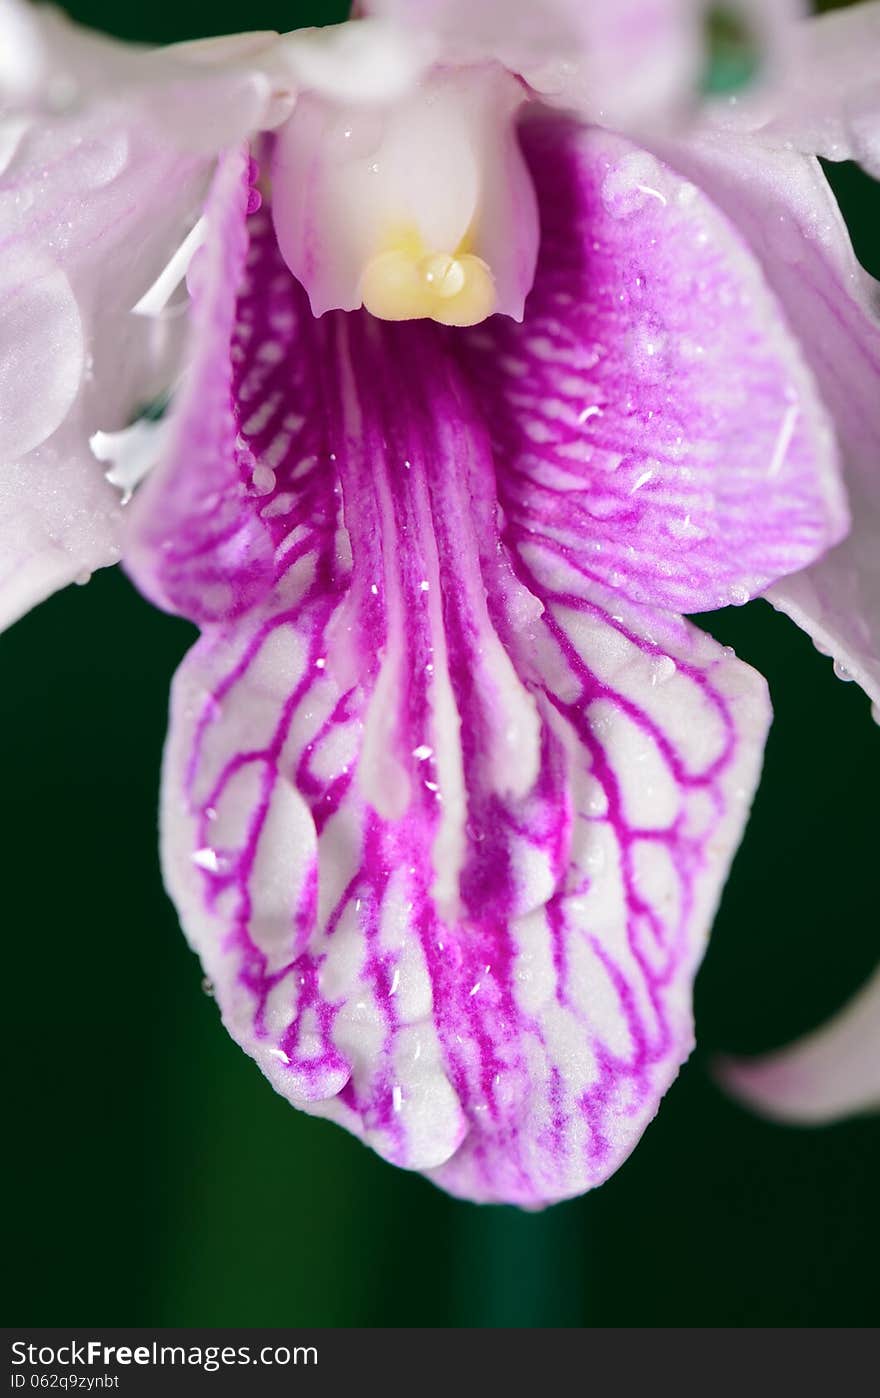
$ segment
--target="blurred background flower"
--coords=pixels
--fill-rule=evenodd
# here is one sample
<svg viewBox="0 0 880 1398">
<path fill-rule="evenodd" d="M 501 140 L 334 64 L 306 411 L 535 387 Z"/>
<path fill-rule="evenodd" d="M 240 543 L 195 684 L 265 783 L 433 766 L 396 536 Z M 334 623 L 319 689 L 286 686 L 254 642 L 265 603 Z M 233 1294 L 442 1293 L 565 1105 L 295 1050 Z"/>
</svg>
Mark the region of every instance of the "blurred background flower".
<svg viewBox="0 0 880 1398">
<path fill-rule="evenodd" d="M 872 879 L 880 741 L 861 691 L 840 682 L 802 634 L 762 603 L 700 621 L 769 678 L 777 715 L 754 817 L 725 895 L 696 997 L 700 1046 L 632 1160 L 596 1194 L 535 1216 L 456 1203 L 420 1179 L 389 1170 L 341 1131 L 294 1115 L 215 1025 L 216 1012 L 161 889 L 155 851 L 156 784 L 170 673 L 190 644 L 191 628 L 150 611 L 120 573 L 104 572 L 83 593 L 74 589 L 55 598 L 5 638 L 2 730 L 8 809 L 6 843 L 10 1063 L 14 1100 L 6 1193 L 16 1203 L 15 1294 L 7 1310 L 18 1323 L 565 1325 L 866 1325 L 878 1320 L 872 1274 L 880 1214 L 874 1183 L 880 1158 L 880 1121 L 867 1119 L 808 1133 L 757 1122 L 722 1096 L 709 1075 L 714 1054 L 769 1050 L 827 1018 L 874 969 L 878 918 Z M 98 0 L 68 4 L 76 19 L 126 38 L 164 42 L 250 26 L 283 28 L 344 18 L 346 3 L 253 3 L 245 14 L 228 0 L 159 0 L 142 14 Z M 880 188 L 850 166 L 830 172 L 864 264 L 880 275 Z M 727 85 L 737 39 L 720 25 L 718 84 Z"/>
</svg>

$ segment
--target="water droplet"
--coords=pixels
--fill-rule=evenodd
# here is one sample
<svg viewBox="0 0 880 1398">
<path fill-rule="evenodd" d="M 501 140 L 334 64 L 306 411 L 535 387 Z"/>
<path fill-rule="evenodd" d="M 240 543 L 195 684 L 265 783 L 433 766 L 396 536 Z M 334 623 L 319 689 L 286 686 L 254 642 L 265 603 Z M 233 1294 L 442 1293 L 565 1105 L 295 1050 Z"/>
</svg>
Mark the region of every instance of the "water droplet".
<svg viewBox="0 0 880 1398">
<path fill-rule="evenodd" d="M 630 337 L 631 362 L 636 372 L 643 378 L 663 377 L 667 371 L 668 363 L 669 335 L 657 316 L 647 316 L 642 318 L 632 331 Z"/>
<path fill-rule="evenodd" d="M 741 585 L 732 585 L 729 591 L 729 601 L 731 605 L 738 606 L 744 606 L 750 599 L 750 595 L 748 589 Z"/>
<path fill-rule="evenodd" d="M 270 494 L 275 489 L 276 479 L 274 471 L 269 467 L 259 464 L 254 467 L 252 475 L 252 486 L 254 493 L 261 496 Z"/>
<path fill-rule="evenodd" d="M 605 178 L 601 190 L 601 197 L 607 211 L 614 218 L 628 218 L 654 201 L 663 206 L 668 202 L 660 185 L 663 181 L 662 173 L 658 164 L 652 156 L 643 152 L 635 152 L 626 156 L 613 166 Z"/>
<path fill-rule="evenodd" d="M 192 862 L 198 867 L 212 873 L 221 873 L 227 866 L 228 861 L 219 855 L 217 851 L 208 845 L 195 851 L 191 856 Z"/>
<path fill-rule="evenodd" d="M 854 682 L 854 677 L 844 665 L 836 658 L 833 662 L 833 669 L 834 673 L 838 679 L 844 682 Z"/>
<path fill-rule="evenodd" d="M 584 866 L 587 872 L 593 877 L 598 876 L 602 871 L 606 863 L 606 850 L 601 844 L 597 843 L 588 846 L 584 859 Z"/>
<path fill-rule="evenodd" d="M 676 674 L 677 668 L 676 663 L 670 656 L 661 656 L 654 659 L 651 669 L 651 686 L 656 686 L 664 684 Z"/>
<path fill-rule="evenodd" d="M 214 998 L 215 991 L 213 982 L 209 977 L 205 976 L 201 982 L 201 988 L 203 993 L 210 998 Z"/>
</svg>

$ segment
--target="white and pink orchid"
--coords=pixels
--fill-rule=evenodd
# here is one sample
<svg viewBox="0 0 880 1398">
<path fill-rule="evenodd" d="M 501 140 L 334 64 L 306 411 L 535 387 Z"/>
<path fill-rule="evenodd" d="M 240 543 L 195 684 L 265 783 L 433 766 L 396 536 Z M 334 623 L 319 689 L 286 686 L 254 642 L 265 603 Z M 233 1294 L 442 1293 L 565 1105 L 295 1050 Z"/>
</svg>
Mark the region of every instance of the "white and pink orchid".
<svg viewBox="0 0 880 1398">
<path fill-rule="evenodd" d="M 770 711 L 763 679 L 682 617 L 763 595 L 788 612 L 880 702 L 880 332 L 876 288 L 857 263 L 815 153 L 880 167 L 880 3 L 805 22 L 788 2 L 739 4 L 766 56 L 762 82 L 734 103 L 698 104 L 703 7 L 692 0 L 481 0 L 375 0 L 335 30 L 249 35 L 159 51 L 133 50 L 74 28 L 55 13 L 2 0 L 0 239 L 1 612 L 7 622 L 70 580 L 119 558 L 143 593 L 203 631 L 175 680 L 163 777 L 162 848 L 166 884 L 214 988 L 228 1029 L 291 1103 L 344 1124 L 390 1160 L 470 1199 L 542 1205 L 600 1184 L 632 1150 L 693 1045 L 691 986 L 757 780 Z M 822 1038 L 777 1060 L 728 1070 L 741 1093 L 783 1116 L 824 1117 L 880 1100 L 880 981 Z M 158 398 L 172 405 L 159 423 L 143 415 Z"/>
</svg>

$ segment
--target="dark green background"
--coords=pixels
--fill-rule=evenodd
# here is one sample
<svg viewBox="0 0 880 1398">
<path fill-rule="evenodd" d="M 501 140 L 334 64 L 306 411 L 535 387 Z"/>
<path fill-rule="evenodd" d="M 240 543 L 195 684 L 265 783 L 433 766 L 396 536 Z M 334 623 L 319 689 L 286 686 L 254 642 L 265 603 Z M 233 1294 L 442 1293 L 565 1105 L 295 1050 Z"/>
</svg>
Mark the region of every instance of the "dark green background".
<svg viewBox="0 0 880 1398">
<path fill-rule="evenodd" d="M 880 1120 L 861 1120 L 814 1132 L 777 1128 L 749 1116 L 723 1097 L 710 1079 L 713 1054 L 775 1047 L 834 1011 L 872 969 L 877 953 L 877 792 L 880 785 L 880 735 L 856 686 L 842 684 L 801 633 L 762 603 L 712 618 L 711 630 L 770 677 L 777 715 L 754 817 L 726 894 L 696 998 L 700 1046 L 633 1158 L 593 1196 L 533 1216 L 453 1202 L 424 1181 L 390 1168 L 336 1128 L 291 1111 L 225 1035 L 160 885 L 154 812 L 169 679 L 191 639 L 190 627 L 151 610 L 115 571 L 53 599 L 1 640 L 0 728 L 3 749 L 7 1069 L 12 1088 L 4 1160 L 14 1236 L 7 1255 L 8 1320 L 17 1324 L 626 1325 L 861 1325 L 877 1323 Z M 81 19 L 128 36 L 155 40 L 339 17 L 342 6 L 164 0 L 139 10 L 85 0 L 69 7 Z M 836 178 L 863 259 L 880 273 L 880 189 L 846 168 Z"/>
</svg>

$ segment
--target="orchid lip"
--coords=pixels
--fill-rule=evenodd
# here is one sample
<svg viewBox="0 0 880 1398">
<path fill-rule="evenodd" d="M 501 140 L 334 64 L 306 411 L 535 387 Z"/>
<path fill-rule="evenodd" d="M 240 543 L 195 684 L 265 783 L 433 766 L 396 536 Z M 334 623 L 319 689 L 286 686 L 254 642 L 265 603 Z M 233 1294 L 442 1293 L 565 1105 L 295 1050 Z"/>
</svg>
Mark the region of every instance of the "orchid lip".
<svg viewBox="0 0 880 1398">
<path fill-rule="evenodd" d="M 438 334 L 431 323 L 389 324 L 367 314 L 315 314 L 314 287 L 284 268 L 292 249 L 276 200 L 305 190 L 299 211 L 317 215 L 303 246 L 320 258 L 350 190 L 331 180 L 343 161 L 307 166 L 324 132 L 340 147 L 352 128 L 365 191 L 383 189 L 368 124 L 309 99 L 295 150 L 281 132 L 263 207 L 252 214 L 246 153 L 222 165 L 208 217 L 217 225 L 190 280 L 197 347 L 177 400 L 173 448 L 132 502 L 129 557 L 150 595 L 201 624 L 204 635 L 178 678 L 165 774 L 163 857 L 167 880 L 232 1033 L 290 1102 L 347 1126 L 395 1164 L 424 1171 L 454 1194 L 532 1206 L 598 1185 L 628 1153 L 692 1045 L 690 985 L 757 774 L 769 709 L 761 680 L 676 615 L 710 606 L 719 592 L 750 595 L 826 537 L 826 435 L 793 342 L 764 332 L 770 297 L 734 232 L 696 195 L 678 199 L 681 178 L 618 138 L 543 121 L 519 133 L 542 212 L 542 252 L 525 325 L 499 313 L 476 333 Z M 463 259 L 482 255 L 484 229 L 513 229 L 488 201 L 463 201 L 445 230 L 426 186 L 433 228 L 379 219 L 352 258 L 356 294 L 372 258 L 403 252 L 443 309 L 463 292 Z M 387 200 L 386 212 L 408 213 L 405 159 Z M 771 526 L 756 540 L 750 522 L 758 507 Z M 640 298 L 621 295 L 639 277 Z"/>
</svg>

